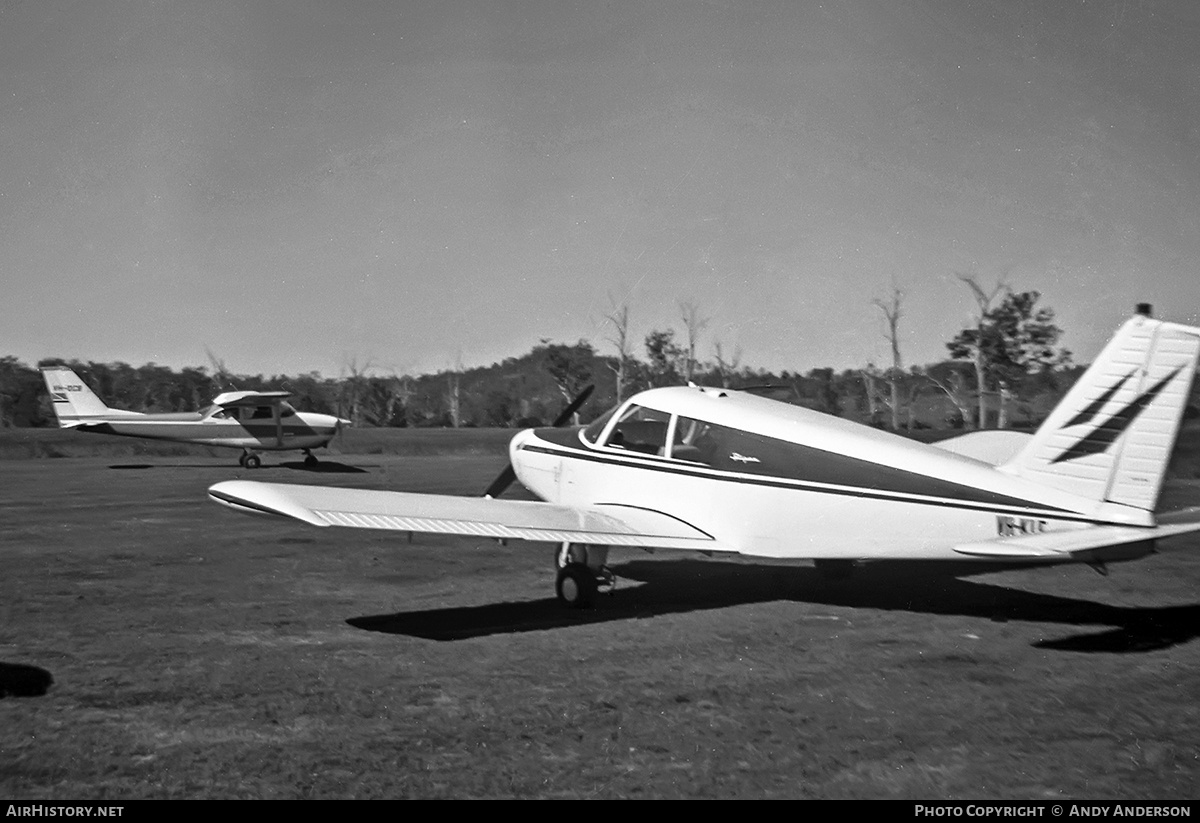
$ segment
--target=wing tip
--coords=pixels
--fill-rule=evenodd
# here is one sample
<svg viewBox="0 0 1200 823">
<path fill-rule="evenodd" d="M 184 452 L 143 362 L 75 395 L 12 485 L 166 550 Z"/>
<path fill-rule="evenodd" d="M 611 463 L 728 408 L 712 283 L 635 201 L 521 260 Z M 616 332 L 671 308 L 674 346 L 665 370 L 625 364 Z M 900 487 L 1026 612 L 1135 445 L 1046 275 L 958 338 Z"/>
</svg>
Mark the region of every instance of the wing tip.
<svg viewBox="0 0 1200 823">
<path fill-rule="evenodd" d="M 313 512 L 289 499 L 284 491 L 277 489 L 275 485 L 252 481 L 223 481 L 210 487 L 207 492 L 210 499 L 227 507 L 243 513 L 272 515 L 293 518 L 314 526 L 327 527 L 328 523 L 316 516 Z"/>
</svg>

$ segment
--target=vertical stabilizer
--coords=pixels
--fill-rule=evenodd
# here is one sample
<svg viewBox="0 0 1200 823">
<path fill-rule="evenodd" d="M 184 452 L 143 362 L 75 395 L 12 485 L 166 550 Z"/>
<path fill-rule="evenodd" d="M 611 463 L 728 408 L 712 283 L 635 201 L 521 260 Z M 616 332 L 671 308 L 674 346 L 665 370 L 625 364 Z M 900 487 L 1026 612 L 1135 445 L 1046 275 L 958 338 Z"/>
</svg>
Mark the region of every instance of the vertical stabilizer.
<svg viewBox="0 0 1200 823">
<path fill-rule="evenodd" d="M 60 428 L 73 427 L 82 423 L 95 422 L 113 413 L 70 368 L 62 367 L 49 367 L 42 369 L 43 375 Z"/>
<path fill-rule="evenodd" d="M 1159 321 L 1149 317 L 1149 306 L 1139 306 L 1139 314 L 1127 321 L 1037 431 L 1030 442 L 1003 470 L 1052 487 L 1095 500 L 1150 511 L 1154 509 L 1191 387 L 1200 351 L 1200 328 Z"/>
</svg>

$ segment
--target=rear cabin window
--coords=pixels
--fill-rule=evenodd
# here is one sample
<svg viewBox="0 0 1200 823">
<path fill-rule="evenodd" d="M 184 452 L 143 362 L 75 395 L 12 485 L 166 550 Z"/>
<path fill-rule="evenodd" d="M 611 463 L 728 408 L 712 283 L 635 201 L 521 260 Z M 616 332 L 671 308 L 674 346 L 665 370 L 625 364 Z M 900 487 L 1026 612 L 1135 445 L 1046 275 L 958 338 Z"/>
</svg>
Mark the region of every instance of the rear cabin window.
<svg viewBox="0 0 1200 823">
<path fill-rule="evenodd" d="M 679 416 L 676 424 L 670 457 L 687 462 L 701 464 L 725 471 L 782 476 L 791 476 L 799 464 L 799 449 L 792 444 L 732 428 Z"/>
<path fill-rule="evenodd" d="M 237 408 L 240 413 L 240 420 L 244 421 L 255 420 L 269 420 L 273 419 L 273 411 L 271 406 L 242 406 Z"/>
<path fill-rule="evenodd" d="M 730 468 L 729 453 L 729 445 L 741 432 L 722 426 L 681 416 L 677 419 L 672 446 L 671 456 L 675 459 L 726 469 Z"/>
<path fill-rule="evenodd" d="M 664 455 L 670 414 L 635 405 L 628 408 L 615 425 L 606 443 L 609 447 L 647 454 Z"/>
</svg>

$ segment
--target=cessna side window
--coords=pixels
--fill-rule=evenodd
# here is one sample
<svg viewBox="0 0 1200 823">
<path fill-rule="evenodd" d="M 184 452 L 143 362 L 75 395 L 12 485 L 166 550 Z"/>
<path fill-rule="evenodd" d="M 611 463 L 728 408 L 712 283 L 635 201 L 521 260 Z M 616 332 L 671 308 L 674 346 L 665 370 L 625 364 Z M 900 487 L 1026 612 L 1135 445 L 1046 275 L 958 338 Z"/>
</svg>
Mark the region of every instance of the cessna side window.
<svg viewBox="0 0 1200 823">
<path fill-rule="evenodd" d="M 273 412 L 271 406 L 258 406 L 254 408 L 252 419 L 273 419 Z"/>
<path fill-rule="evenodd" d="M 212 413 L 211 417 L 215 419 L 236 419 L 236 411 L 232 409 L 228 409 L 220 408 Z"/>
<path fill-rule="evenodd" d="M 648 454 L 660 455 L 665 453 L 667 432 L 670 414 L 635 405 L 629 407 L 621 417 L 610 435 L 606 445 L 610 447 Z"/>
</svg>

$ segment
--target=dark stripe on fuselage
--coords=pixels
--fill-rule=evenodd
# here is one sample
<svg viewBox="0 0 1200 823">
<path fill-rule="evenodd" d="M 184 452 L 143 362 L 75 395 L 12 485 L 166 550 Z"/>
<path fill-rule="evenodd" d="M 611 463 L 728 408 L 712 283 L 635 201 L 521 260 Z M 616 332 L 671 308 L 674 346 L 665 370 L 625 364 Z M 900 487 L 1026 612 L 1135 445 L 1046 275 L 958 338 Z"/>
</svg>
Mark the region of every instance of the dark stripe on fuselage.
<svg viewBox="0 0 1200 823">
<path fill-rule="evenodd" d="M 1057 507 L 1000 494 L 801 445 L 744 432 L 738 432 L 738 442 L 726 445 L 726 450 L 754 451 L 761 462 L 722 466 L 703 465 L 631 452 L 608 452 L 588 449 L 579 441 L 577 430 L 539 429 L 534 433 L 555 448 L 526 444 L 523 449 L 569 458 L 721 481 L 859 497 L 975 510 L 1010 511 L 1017 509 L 1042 513 L 1060 519 L 1088 522 L 1100 522 Z M 764 446 L 775 451 L 766 457 Z"/>
</svg>

